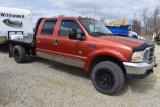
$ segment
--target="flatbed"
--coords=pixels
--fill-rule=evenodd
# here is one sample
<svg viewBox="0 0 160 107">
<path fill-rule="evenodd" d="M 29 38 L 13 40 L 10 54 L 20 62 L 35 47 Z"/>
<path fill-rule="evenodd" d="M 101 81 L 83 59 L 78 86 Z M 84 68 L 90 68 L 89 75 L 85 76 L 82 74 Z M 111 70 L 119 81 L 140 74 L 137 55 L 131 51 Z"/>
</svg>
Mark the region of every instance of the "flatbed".
<svg viewBox="0 0 160 107">
<path fill-rule="evenodd" d="M 15 43 L 20 45 L 31 46 L 29 47 L 34 47 L 33 40 L 33 38 L 26 38 L 22 39 L 14 39 L 10 40 L 12 39 L 8 40 L 10 42 L 8 43 L 13 43 L 14 44 Z"/>
</svg>

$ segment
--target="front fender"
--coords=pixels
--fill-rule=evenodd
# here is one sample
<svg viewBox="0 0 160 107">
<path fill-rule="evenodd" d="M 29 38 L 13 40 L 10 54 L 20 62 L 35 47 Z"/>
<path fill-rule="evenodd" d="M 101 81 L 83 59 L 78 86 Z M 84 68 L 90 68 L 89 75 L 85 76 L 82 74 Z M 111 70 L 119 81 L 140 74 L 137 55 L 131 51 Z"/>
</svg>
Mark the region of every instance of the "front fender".
<svg viewBox="0 0 160 107">
<path fill-rule="evenodd" d="M 96 50 L 89 54 L 86 61 L 85 62 L 84 69 L 85 71 L 89 71 L 89 67 L 92 60 L 93 59 L 98 56 L 105 55 L 111 56 L 115 58 L 121 60 L 119 61 L 127 62 L 128 61 L 126 57 L 121 53 L 115 50 L 111 49 L 105 49 L 107 48 L 103 49 Z"/>
</svg>

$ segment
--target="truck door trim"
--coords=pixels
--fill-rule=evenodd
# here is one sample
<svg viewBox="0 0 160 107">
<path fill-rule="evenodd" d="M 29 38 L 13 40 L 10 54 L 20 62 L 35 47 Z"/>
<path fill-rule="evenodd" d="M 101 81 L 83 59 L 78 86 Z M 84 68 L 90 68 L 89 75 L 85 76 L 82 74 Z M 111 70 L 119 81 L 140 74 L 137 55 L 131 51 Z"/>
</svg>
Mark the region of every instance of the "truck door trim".
<svg viewBox="0 0 160 107">
<path fill-rule="evenodd" d="M 81 60 L 69 57 L 62 56 L 58 55 L 54 55 L 54 57 L 55 61 L 63 63 L 69 65 L 81 68 L 85 67 L 84 66 L 85 62 Z"/>
<path fill-rule="evenodd" d="M 37 56 L 40 57 L 51 60 L 65 64 L 77 67 L 81 68 L 85 68 L 84 67 L 85 62 L 79 59 L 77 59 L 69 57 L 58 55 L 44 52 L 38 51 L 36 51 Z"/>
<path fill-rule="evenodd" d="M 47 59 L 52 60 L 54 61 L 54 57 L 53 54 L 51 54 L 44 52 L 36 51 L 37 56 L 40 57 Z"/>
</svg>

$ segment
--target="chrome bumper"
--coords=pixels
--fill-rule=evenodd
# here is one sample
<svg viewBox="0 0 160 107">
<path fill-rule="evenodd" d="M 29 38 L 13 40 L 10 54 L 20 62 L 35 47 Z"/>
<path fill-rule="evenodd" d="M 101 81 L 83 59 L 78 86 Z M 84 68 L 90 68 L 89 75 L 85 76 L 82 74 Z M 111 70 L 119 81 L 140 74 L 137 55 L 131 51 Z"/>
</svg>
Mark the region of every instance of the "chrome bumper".
<svg viewBox="0 0 160 107">
<path fill-rule="evenodd" d="M 157 66 L 156 65 L 156 63 L 154 60 L 151 64 L 145 63 L 147 62 L 137 63 L 123 62 L 124 66 L 126 70 L 126 77 L 129 78 L 144 78 L 148 76 L 149 74 L 153 72 L 153 67 Z"/>
</svg>

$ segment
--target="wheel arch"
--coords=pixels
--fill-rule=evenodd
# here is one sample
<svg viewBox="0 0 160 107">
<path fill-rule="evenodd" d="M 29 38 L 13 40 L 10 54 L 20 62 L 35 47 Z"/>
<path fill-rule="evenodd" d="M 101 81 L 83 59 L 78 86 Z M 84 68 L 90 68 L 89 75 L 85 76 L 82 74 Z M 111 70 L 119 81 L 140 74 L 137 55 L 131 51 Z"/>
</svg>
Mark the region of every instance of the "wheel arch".
<svg viewBox="0 0 160 107">
<path fill-rule="evenodd" d="M 126 72 L 125 68 L 123 64 L 123 62 L 127 62 L 128 60 L 124 55 L 117 51 L 112 49 L 99 49 L 101 50 L 97 50 L 93 52 L 90 54 L 85 62 L 84 69 L 86 72 L 91 72 L 94 66 L 98 63 L 104 61 L 111 61 L 115 63 L 120 66 L 124 73 L 125 75 L 126 73 Z"/>
<path fill-rule="evenodd" d="M 26 52 L 26 54 L 29 54 L 27 55 L 31 54 L 35 55 L 35 51 L 33 47 L 28 46 L 24 44 L 25 45 L 21 44 L 15 43 L 10 42 L 9 45 L 9 57 L 13 57 L 13 50 L 15 46 L 20 46 L 24 48 Z"/>
<path fill-rule="evenodd" d="M 91 72 L 94 66 L 100 62 L 106 61 L 110 61 L 116 63 L 123 71 L 125 75 L 126 73 L 126 71 L 124 66 L 122 62 L 123 61 L 121 61 L 118 59 L 112 56 L 108 55 L 101 55 L 94 57 L 91 61 L 89 66 L 89 70 L 87 71 Z"/>
</svg>

